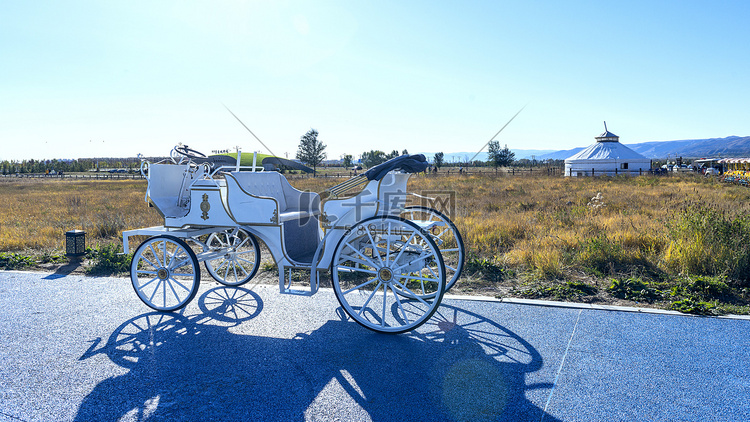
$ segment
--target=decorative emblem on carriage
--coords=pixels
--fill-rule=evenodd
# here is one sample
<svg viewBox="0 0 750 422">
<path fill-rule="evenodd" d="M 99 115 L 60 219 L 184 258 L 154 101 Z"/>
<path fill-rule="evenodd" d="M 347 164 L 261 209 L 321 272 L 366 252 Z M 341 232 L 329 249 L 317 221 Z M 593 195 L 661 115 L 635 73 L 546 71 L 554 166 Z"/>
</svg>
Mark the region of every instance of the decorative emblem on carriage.
<svg viewBox="0 0 750 422">
<path fill-rule="evenodd" d="M 209 219 L 208 212 L 210 209 L 210 204 L 208 201 L 208 195 L 203 193 L 202 197 L 202 201 L 200 205 L 200 208 L 202 212 L 201 218 L 205 220 Z"/>
<path fill-rule="evenodd" d="M 329 229 L 332 227 L 332 223 L 327 214 L 326 214 L 324 210 L 321 214 L 320 220 L 322 223 L 324 229 Z"/>
</svg>

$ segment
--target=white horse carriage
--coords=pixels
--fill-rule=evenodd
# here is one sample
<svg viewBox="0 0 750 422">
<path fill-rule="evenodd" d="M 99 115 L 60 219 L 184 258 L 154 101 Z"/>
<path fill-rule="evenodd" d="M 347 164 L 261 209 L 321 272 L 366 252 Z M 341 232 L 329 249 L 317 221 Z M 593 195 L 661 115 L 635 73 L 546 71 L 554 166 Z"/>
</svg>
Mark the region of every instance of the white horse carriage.
<svg viewBox="0 0 750 422">
<path fill-rule="evenodd" d="M 261 260 L 260 240 L 265 244 L 278 268 L 280 292 L 313 295 L 320 286 L 320 272 L 330 271 L 333 290 L 344 311 L 361 325 L 378 332 L 399 333 L 414 329 L 429 319 L 437 309 L 445 292 L 460 276 L 464 260 L 463 241 L 454 224 L 444 214 L 426 207 L 406 207 L 409 174 L 423 171 L 428 165 L 423 155 L 405 155 L 388 161 L 319 194 L 297 190 L 278 171 L 262 171 L 253 156 L 253 167 L 240 167 L 240 152 L 235 165 L 223 166 L 184 145 L 172 149 L 171 160 L 158 163 L 142 162 L 141 171 L 148 181 L 146 201 L 163 215 L 164 225 L 122 232 L 124 251 L 129 252 L 128 240 L 133 236 L 149 236 L 135 250 L 131 266 L 131 280 L 136 293 L 147 306 L 160 311 L 172 311 L 184 307 L 197 293 L 201 276 L 200 261 L 215 281 L 230 286 L 240 286 L 256 276 Z M 310 271 L 309 289 L 294 288 L 292 269 Z"/>
</svg>

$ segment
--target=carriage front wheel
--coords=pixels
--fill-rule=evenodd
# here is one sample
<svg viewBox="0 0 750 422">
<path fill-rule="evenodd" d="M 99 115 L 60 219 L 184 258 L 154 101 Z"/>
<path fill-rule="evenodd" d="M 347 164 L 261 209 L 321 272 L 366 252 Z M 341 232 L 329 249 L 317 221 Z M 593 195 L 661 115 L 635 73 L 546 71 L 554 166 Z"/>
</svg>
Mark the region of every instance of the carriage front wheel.
<svg viewBox="0 0 750 422">
<path fill-rule="evenodd" d="M 171 236 L 156 236 L 146 240 L 137 248 L 132 260 L 130 273 L 132 285 L 141 300 L 148 306 L 159 311 L 172 311 L 184 307 L 196 294 L 199 286 L 200 276 L 200 270 L 196 256 L 190 247 L 181 239 Z"/>
<path fill-rule="evenodd" d="M 410 221 L 394 216 L 377 216 L 359 222 L 347 231 L 337 245 L 332 262 L 332 275 L 334 292 L 341 306 L 350 317 L 363 326 L 375 331 L 389 333 L 402 333 L 416 328 L 428 320 L 438 308 L 445 290 L 446 276 L 445 268 L 440 251 L 430 235 Z M 410 296 L 404 298 L 404 292 Z"/>
</svg>

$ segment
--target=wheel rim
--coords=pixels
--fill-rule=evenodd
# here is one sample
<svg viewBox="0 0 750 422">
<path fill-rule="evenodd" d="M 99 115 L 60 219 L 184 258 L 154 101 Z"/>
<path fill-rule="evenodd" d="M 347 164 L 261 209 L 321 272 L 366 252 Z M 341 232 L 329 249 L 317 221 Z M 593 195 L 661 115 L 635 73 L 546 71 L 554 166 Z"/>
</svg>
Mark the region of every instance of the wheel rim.
<svg viewBox="0 0 750 422">
<path fill-rule="evenodd" d="M 227 231 L 212 233 L 206 241 L 209 251 L 220 251 L 224 253 L 221 257 L 205 261 L 206 269 L 213 278 L 220 283 L 230 286 L 239 286 L 252 279 L 258 270 L 260 259 L 259 247 L 254 236 L 241 229 L 232 229 Z"/>
<path fill-rule="evenodd" d="M 419 224 L 429 224 L 433 222 L 441 223 L 444 225 L 435 225 L 430 232 L 430 235 L 440 250 L 446 269 L 446 291 L 453 287 L 460 277 L 464 264 L 465 251 L 463 241 L 460 233 L 454 223 L 443 214 L 433 209 L 425 207 L 408 207 L 401 213 L 401 217 Z"/>
<path fill-rule="evenodd" d="M 193 297 L 197 291 L 200 278 L 200 273 L 195 255 L 189 247 L 179 239 L 164 236 L 148 239 L 139 246 L 133 258 L 131 266 L 131 281 L 136 292 L 143 302 L 151 308 L 162 311 L 176 310 L 186 305 Z"/>
<path fill-rule="evenodd" d="M 368 328 L 379 332 L 398 333 L 412 330 L 427 321 L 439 305 L 445 287 L 445 269 L 439 250 L 431 238 L 414 224 L 402 219 L 391 217 L 376 217 L 357 224 L 342 237 L 334 255 L 332 272 L 334 291 L 342 307 L 355 321 Z M 412 299 L 403 298 L 404 293 L 411 295 Z"/>
</svg>

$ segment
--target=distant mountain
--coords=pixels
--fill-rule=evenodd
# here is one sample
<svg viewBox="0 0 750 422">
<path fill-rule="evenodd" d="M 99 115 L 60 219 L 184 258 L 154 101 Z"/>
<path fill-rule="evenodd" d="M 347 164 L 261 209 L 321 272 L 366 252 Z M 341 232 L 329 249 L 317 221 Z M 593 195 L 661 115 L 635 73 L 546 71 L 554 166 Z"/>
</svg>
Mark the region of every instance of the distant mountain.
<svg viewBox="0 0 750 422">
<path fill-rule="evenodd" d="M 661 158 L 680 156 L 687 158 L 720 157 L 733 157 L 750 156 L 750 136 L 743 137 L 733 136 L 723 138 L 717 138 L 655 142 L 651 142 L 629 145 L 629 147 L 635 151 L 640 153 L 648 158 Z"/>
<path fill-rule="evenodd" d="M 668 157 L 700 158 L 719 157 L 750 157 L 750 136 L 743 137 L 731 136 L 724 138 L 696 139 L 688 140 L 662 141 L 655 141 L 633 144 L 624 144 L 633 150 L 651 159 L 664 159 Z M 584 147 L 554 152 L 536 157 L 540 160 L 551 159 L 565 159 L 584 149 Z"/>
</svg>

